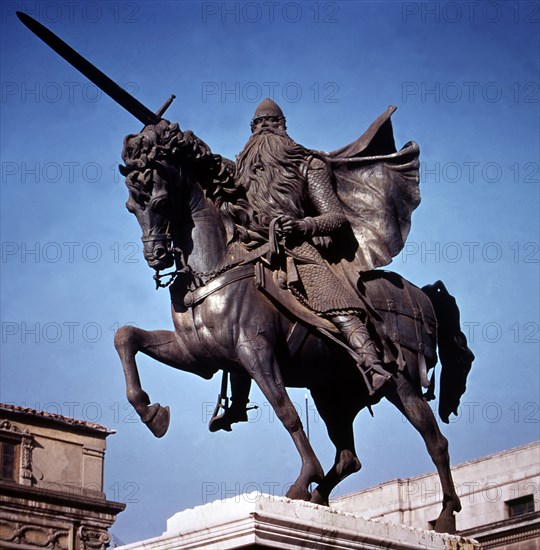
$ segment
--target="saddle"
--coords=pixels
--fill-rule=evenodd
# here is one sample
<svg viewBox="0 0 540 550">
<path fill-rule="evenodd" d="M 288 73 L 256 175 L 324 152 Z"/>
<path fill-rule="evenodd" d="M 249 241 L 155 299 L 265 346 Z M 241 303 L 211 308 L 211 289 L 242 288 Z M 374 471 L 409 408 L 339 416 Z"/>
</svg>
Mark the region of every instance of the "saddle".
<svg viewBox="0 0 540 550">
<path fill-rule="evenodd" d="M 331 334 L 336 334 L 340 331 L 329 321 L 319 316 L 300 303 L 288 289 L 290 285 L 299 281 L 294 261 L 311 262 L 306 258 L 301 258 L 280 244 L 277 234 L 277 227 L 279 223 L 279 217 L 270 222 L 268 241 L 248 253 L 239 264 L 232 266 L 223 273 L 210 280 L 200 287 L 187 293 L 184 302 L 187 307 L 191 307 L 203 301 L 207 296 L 228 285 L 246 278 L 254 277 L 255 286 L 273 302 L 280 310 L 311 327 L 322 330 Z M 276 268 L 278 258 L 285 256 L 285 264 L 286 272 Z"/>
<path fill-rule="evenodd" d="M 230 284 L 249 278 L 253 279 L 256 288 L 266 296 L 277 308 L 294 321 L 287 337 L 291 356 L 295 355 L 302 345 L 309 332 L 316 332 L 327 338 L 343 348 L 357 363 L 360 359 L 356 352 L 338 337 L 340 330 L 330 321 L 321 317 L 306 307 L 288 290 L 288 285 L 296 280 L 295 275 L 296 271 L 292 257 L 287 257 L 287 272 L 274 269 L 270 258 L 272 254 L 271 245 L 267 243 L 251 252 L 241 263 L 214 277 L 201 286 L 188 292 L 183 300 L 186 307 L 193 307 L 203 302 L 207 297 Z"/>
</svg>

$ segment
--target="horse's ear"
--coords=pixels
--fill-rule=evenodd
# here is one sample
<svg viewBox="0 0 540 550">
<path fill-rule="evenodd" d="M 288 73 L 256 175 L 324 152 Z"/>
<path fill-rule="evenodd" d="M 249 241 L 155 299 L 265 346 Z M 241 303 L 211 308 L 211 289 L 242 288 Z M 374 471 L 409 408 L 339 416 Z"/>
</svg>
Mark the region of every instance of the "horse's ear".
<svg viewBox="0 0 540 550">
<path fill-rule="evenodd" d="M 152 169 L 148 168 L 144 171 L 143 176 L 143 180 L 145 184 L 147 184 L 152 181 L 152 180 L 154 173 Z"/>
<path fill-rule="evenodd" d="M 118 168 L 119 168 L 119 172 L 120 172 L 122 176 L 127 177 L 129 173 L 129 171 L 126 166 L 124 166 L 120 164 Z"/>
</svg>

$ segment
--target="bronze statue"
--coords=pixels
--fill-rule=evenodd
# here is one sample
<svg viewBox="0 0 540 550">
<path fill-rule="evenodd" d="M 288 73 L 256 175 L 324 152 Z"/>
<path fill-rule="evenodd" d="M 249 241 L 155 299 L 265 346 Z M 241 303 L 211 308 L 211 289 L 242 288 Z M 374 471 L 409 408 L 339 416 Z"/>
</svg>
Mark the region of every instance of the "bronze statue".
<svg viewBox="0 0 540 550">
<path fill-rule="evenodd" d="M 333 174 L 323 155 L 307 150 L 293 141 L 286 132 L 285 118 L 279 106 L 270 99 L 265 99 L 257 109 L 251 124 L 252 135 L 237 160 L 237 185 L 245 190 L 247 209 L 247 227 L 241 227 L 241 242 L 249 247 L 259 246 L 270 239 L 269 229 L 275 219 L 278 233 L 284 236 L 285 254 L 290 261 L 287 266 L 293 273 L 294 279 L 289 275 L 288 287 L 295 296 L 311 310 L 328 319 L 339 329 L 347 343 L 360 357 L 360 364 L 371 395 L 390 377 L 383 369 L 365 323 L 367 309 L 361 296 L 346 287 L 332 271 L 316 247 L 313 238 L 330 237 L 347 226 L 348 221 L 333 187 Z"/>
<path fill-rule="evenodd" d="M 255 381 L 292 437 L 301 458 L 301 472 L 286 496 L 327 505 L 331 490 L 343 479 L 361 468 L 354 446 L 353 422 L 358 412 L 385 397 L 398 408 L 422 436 L 439 473 L 443 492 L 443 507 L 435 526 L 436 531 L 455 532 L 454 514 L 462 508 L 452 480 L 446 441 L 426 400 L 434 398 L 434 377 L 427 378 L 437 361 L 437 344 L 442 362 L 439 414 L 444 422 L 456 413 L 474 357 L 460 328 L 457 304 L 441 282 L 420 289 L 394 273 L 374 269 L 388 264 L 402 248 L 409 231 L 411 214 L 420 202 L 418 187 L 418 147 L 413 141 L 396 151 L 390 117 L 396 108 L 391 107 L 377 119 L 357 141 L 332 153 L 309 150 L 295 143 L 286 133 L 285 119 L 278 105 L 267 99 L 258 108 L 252 121 L 252 135 L 235 163 L 212 153 L 209 147 L 193 133 L 161 118 L 170 101 L 155 114 L 134 99 L 115 89 L 114 83 L 48 30 L 26 16 L 19 16 L 26 25 L 146 125 L 140 133 L 126 136 L 122 157 L 125 165 L 120 168 L 129 191 L 127 206 L 141 225 L 145 259 L 153 270 L 157 287 L 170 287 L 174 331 L 147 331 L 130 326 L 120 327 L 114 339 L 125 373 L 128 399 L 155 437 L 163 437 L 169 426 L 169 407 L 153 404 L 141 384 L 135 359 L 138 351 L 170 366 L 208 379 L 221 369 L 224 373 L 222 392 L 210 428 L 230 430 L 232 424 L 246 419 L 250 380 Z M 308 387 L 336 450 L 335 463 L 325 475 L 287 393 L 286 387 Z M 227 372 L 232 379 L 232 406 L 226 398 Z"/>
<path fill-rule="evenodd" d="M 258 384 L 294 441 L 303 461 L 300 475 L 286 496 L 324 503 L 337 483 L 360 468 L 353 441 L 352 422 L 359 411 L 386 397 L 406 416 L 422 435 L 439 472 L 444 494 L 443 509 L 435 527 L 446 532 L 455 529 L 453 514 L 461 508 L 450 475 L 447 441 L 440 432 L 425 397 L 433 397 L 433 377 L 429 381 L 428 372 L 436 363 L 437 320 L 444 312 L 445 320 L 453 319 L 439 336 L 443 368 L 441 415 L 444 421 L 457 407 L 473 357 L 460 330 L 457 306 L 440 281 L 422 291 L 396 274 L 371 269 L 388 262 L 402 247 L 410 226 L 410 214 L 418 203 L 418 146 L 410 142 L 398 153 L 394 147 L 390 118 L 394 107 L 379 117 L 358 141 L 332 154 L 307 151 L 288 138 L 276 106 L 261 119 L 261 112 L 271 105 L 268 101 L 258 109 L 253 124 L 254 136 L 263 142 L 249 141 L 236 164 L 211 152 L 208 146 L 192 133 L 164 120 L 125 138 L 122 170 L 129 192 L 127 208 L 136 215 L 143 232 L 144 254 L 159 286 L 170 285 L 174 331 L 149 331 L 123 326 L 114 339 L 126 376 L 128 399 L 155 436 L 162 437 L 168 428 L 169 410 L 150 401 L 139 380 L 134 356 L 140 351 L 168 365 L 209 378 L 220 369 L 233 374 L 233 409 L 215 418 L 218 430 L 244 418 L 250 378 Z M 334 465 L 325 476 L 284 387 L 308 387 L 337 451 Z M 335 318 L 341 316 L 370 332 L 364 339 L 378 357 L 372 361 L 349 340 L 341 338 Z M 273 146 L 274 132 L 262 129 L 269 124 L 281 131 L 287 152 Z M 381 365 L 383 384 L 373 388 L 375 364 Z M 270 194 L 272 182 L 283 187 L 280 194 Z M 310 186 L 321 185 L 323 200 Z M 364 211 L 350 210 L 354 200 Z M 314 482 L 319 483 L 311 495 L 307 487 Z M 174 266 L 168 275 L 158 271 Z"/>
</svg>

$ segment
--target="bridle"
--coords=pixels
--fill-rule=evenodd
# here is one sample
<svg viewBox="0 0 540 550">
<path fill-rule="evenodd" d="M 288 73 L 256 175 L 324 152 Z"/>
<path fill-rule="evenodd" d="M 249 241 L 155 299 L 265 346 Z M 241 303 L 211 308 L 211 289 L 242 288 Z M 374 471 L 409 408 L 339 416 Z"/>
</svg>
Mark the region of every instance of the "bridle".
<svg viewBox="0 0 540 550">
<path fill-rule="evenodd" d="M 155 234 L 143 235 L 141 238 L 143 244 L 148 243 L 156 243 L 154 242 L 162 243 L 166 253 L 171 253 L 174 257 L 176 263 L 177 255 L 182 253 L 181 249 L 174 247 L 172 237 L 169 231 L 170 227 L 170 221 L 169 219 L 164 233 L 160 234 Z M 189 267 L 185 266 L 166 273 L 160 274 L 159 270 L 157 270 L 153 277 L 156 284 L 156 290 L 160 288 L 166 288 L 172 284 L 178 274 L 190 271 Z M 160 280 L 170 276 L 170 279 L 164 283 Z"/>
</svg>

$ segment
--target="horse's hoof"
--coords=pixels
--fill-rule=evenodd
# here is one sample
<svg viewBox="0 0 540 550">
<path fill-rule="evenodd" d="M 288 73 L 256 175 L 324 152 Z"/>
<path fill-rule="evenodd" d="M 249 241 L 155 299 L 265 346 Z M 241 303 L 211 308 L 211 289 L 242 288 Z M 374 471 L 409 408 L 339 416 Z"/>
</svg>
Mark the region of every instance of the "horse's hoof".
<svg viewBox="0 0 540 550">
<path fill-rule="evenodd" d="M 340 454 L 339 459 L 335 466 L 337 475 L 342 479 L 354 473 L 355 473 L 361 469 L 361 464 L 357 456 L 354 455 L 351 451 L 347 450 L 343 450 Z"/>
<path fill-rule="evenodd" d="M 162 407 L 159 403 L 148 406 L 149 420 L 146 420 L 145 423 L 155 437 L 160 438 L 164 436 L 168 429 L 170 421 L 170 410 L 168 406 Z"/>
<path fill-rule="evenodd" d="M 454 514 L 447 514 L 443 512 L 435 522 L 434 531 L 439 533 L 456 534 L 456 522 Z"/>
<path fill-rule="evenodd" d="M 328 498 L 324 497 L 318 490 L 317 487 L 312 493 L 312 495 L 310 501 L 312 503 L 324 506 L 329 506 L 329 503 Z"/>
<path fill-rule="evenodd" d="M 296 484 L 293 484 L 286 493 L 286 497 L 292 499 L 296 500 L 311 501 L 311 495 L 307 488 L 300 486 Z"/>
</svg>

